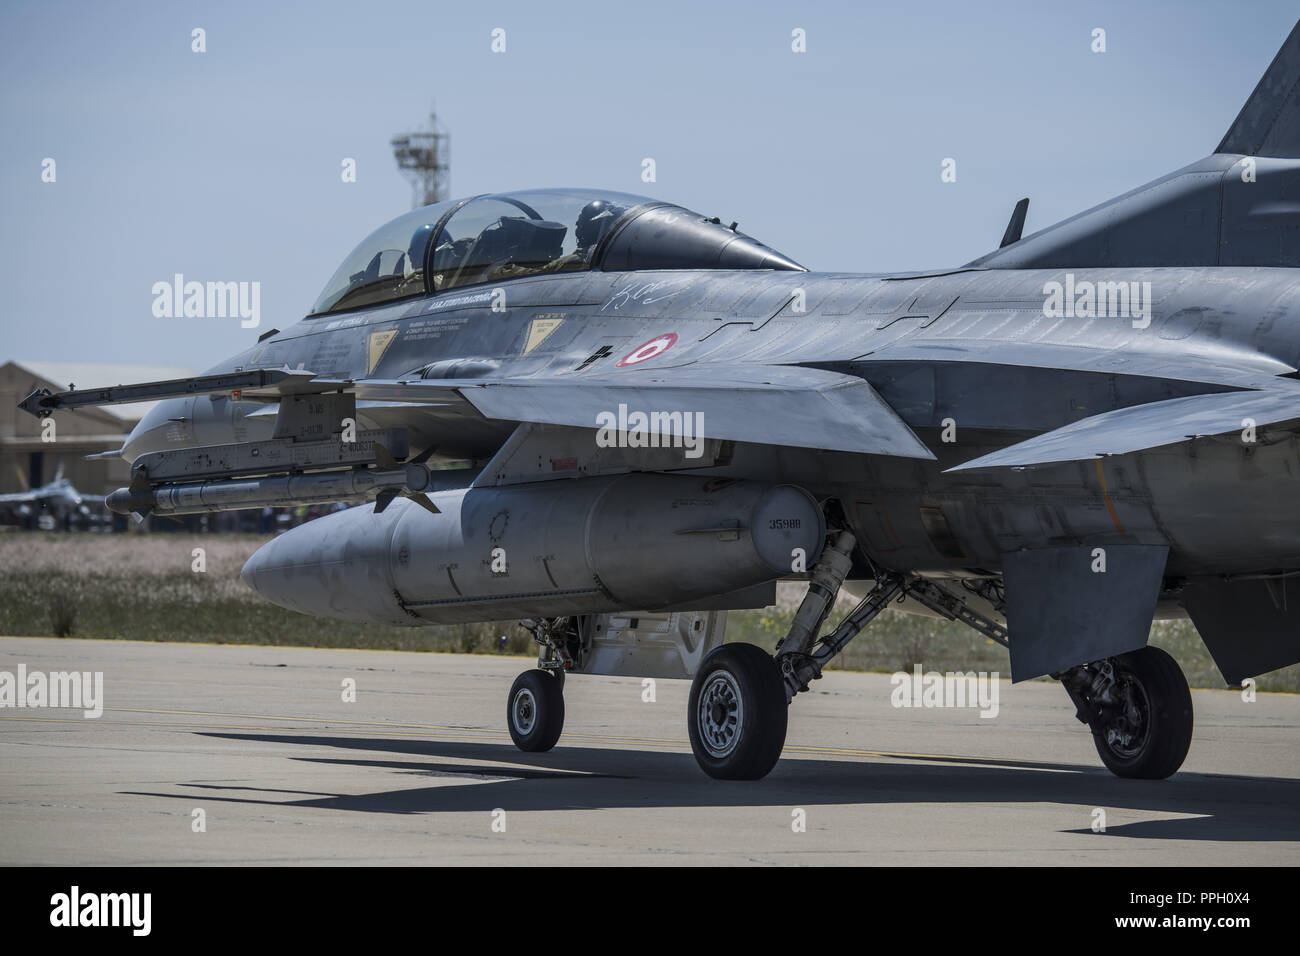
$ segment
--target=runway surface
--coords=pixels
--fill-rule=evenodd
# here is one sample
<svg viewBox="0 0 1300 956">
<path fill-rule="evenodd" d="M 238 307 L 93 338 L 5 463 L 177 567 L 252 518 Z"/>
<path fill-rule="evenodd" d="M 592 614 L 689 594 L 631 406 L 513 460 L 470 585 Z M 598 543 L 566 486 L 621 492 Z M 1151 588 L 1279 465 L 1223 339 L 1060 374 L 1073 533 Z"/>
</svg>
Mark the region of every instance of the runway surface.
<svg viewBox="0 0 1300 956">
<path fill-rule="evenodd" d="M 1182 773 L 1163 782 L 1125 781 L 1106 773 L 1059 685 L 1001 683 L 999 715 L 985 720 L 973 709 L 894 709 L 888 675 L 831 673 L 793 703 L 785 756 L 768 779 L 751 783 L 711 781 L 698 770 L 686 741 L 687 681 L 658 681 L 650 704 L 639 680 L 571 676 L 566 683 L 567 723 L 558 748 L 541 756 L 519 753 L 505 731 L 505 697 L 515 675 L 533 664 L 524 658 L 0 637 L 0 671 L 103 671 L 106 706 L 98 720 L 69 709 L 0 709 L 0 864 L 623 864 L 1182 865 L 1295 864 L 1300 862 L 1300 696 L 1262 694 L 1251 704 L 1232 691 L 1195 691 L 1196 736 Z M 342 700 L 347 679 L 356 680 L 356 702 Z M 1105 810 L 1105 833 L 1092 832 L 1097 809 Z M 207 830 L 195 832 L 198 809 Z M 807 830 L 795 832 L 800 810 Z"/>
</svg>

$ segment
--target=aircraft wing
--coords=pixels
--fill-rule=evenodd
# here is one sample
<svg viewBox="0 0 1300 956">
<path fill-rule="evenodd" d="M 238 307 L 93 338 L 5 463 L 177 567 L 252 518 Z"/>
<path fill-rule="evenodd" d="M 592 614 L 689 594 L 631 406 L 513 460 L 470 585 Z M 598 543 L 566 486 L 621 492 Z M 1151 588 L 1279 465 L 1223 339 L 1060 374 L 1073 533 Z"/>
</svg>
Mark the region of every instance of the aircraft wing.
<svg viewBox="0 0 1300 956">
<path fill-rule="evenodd" d="M 605 414 L 620 422 L 635 412 L 691 415 L 692 434 L 704 438 L 927 459 L 935 457 L 866 381 L 854 376 L 797 366 L 691 366 L 649 371 L 632 371 L 602 378 L 542 378 L 454 384 L 453 389 L 487 419 L 598 429 Z M 449 382 L 357 382 L 358 397 L 406 401 L 448 402 Z M 670 435 L 666 418 L 650 419 L 648 432 Z"/>
<path fill-rule="evenodd" d="M 23 492 L 0 494 L 0 505 L 6 505 L 29 504 L 60 497 L 57 493 L 32 490 Z M 77 504 L 104 504 L 107 496 L 76 492 Z"/>
<path fill-rule="evenodd" d="M 310 371 L 282 369 L 216 374 L 187 379 L 61 393 L 33 392 L 19 406 L 38 416 L 58 409 L 210 393 L 239 393 L 242 398 L 272 401 L 291 395 L 345 391 L 354 393 L 359 402 L 446 406 L 501 421 L 600 428 L 602 415 L 640 412 L 650 417 L 648 432 L 668 436 L 681 427 L 666 416 L 690 417 L 693 437 L 927 459 L 936 457 L 866 381 L 856 376 L 799 366 L 724 366 L 694 365 L 658 370 L 630 370 L 607 377 L 558 376 L 517 379 L 456 379 L 344 380 L 316 378 Z"/>
<path fill-rule="evenodd" d="M 21 504 L 32 503 L 40 500 L 43 496 L 32 491 L 0 494 L 0 504 L 6 505 L 11 504 Z"/>
<path fill-rule="evenodd" d="M 1022 467 L 1100 458 L 1174 444 L 1199 437 L 1239 433 L 1252 424 L 1257 428 L 1300 420 L 1300 384 L 1287 381 L 1265 390 L 1211 393 L 1122 408 L 1092 416 L 950 468 L 950 472 L 1003 467 Z"/>
</svg>

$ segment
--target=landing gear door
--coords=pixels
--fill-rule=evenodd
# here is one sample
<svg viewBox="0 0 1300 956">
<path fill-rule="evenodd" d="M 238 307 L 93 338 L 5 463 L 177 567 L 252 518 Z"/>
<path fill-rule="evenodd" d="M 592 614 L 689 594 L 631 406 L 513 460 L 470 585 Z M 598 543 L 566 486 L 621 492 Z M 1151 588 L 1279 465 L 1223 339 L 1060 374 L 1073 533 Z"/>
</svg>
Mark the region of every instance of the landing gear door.
<svg viewBox="0 0 1300 956">
<path fill-rule="evenodd" d="M 590 642 L 576 670 L 582 673 L 615 676 L 660 678 L 691 678 L 705 655 L 722 643 L 726 625 L 726 611 L 684 611 L 664 613 L 630 612 L 597 615 L 592 620 Z"/>
</svg>

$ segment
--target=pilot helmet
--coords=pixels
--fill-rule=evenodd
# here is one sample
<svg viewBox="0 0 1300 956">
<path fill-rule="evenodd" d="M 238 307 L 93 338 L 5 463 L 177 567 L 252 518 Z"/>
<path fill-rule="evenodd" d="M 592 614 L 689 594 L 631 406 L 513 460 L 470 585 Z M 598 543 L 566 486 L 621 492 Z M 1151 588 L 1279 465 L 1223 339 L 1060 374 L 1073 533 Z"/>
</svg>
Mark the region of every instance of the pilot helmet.
<svg viewBox="0 0 1300 956">
<path fill-rule="evenodd" d="M 623 212 L 623 208 L 608 201 L 598 199 L 587 203 L 580 212 L 575 223 L 575 236 L 578 248 L 585 249 L 594 246 L 617 217 Z"/>
<path fill-rule="evenodd" d="M 426 250 L 434 228 L 434 224 L 423 224 L 415 230 L 408 245 L 407 256 L 410 270 L 419 270 L 423 268 Z"/>
</svg>

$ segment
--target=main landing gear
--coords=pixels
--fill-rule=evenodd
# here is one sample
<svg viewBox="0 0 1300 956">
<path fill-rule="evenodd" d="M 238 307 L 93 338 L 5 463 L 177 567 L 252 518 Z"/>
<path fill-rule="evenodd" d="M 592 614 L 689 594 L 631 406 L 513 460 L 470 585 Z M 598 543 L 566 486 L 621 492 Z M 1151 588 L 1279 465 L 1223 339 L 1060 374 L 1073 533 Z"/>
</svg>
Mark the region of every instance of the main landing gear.
<svg viewBox="0 0 1300 956">
<path fill-rule="evenodd" d="M 811 571 L 809 588 L 774 656 L 752 644 L 724 643 L 703 659 L 694 677 L 688 703 L 688 733 L 694 757 L 705 774 L 718 779 L 754 780 L 771 772 L 784 748 L 789 702 L 822 675 L 822 669 L 893 601 L 908 597 L 949 620 L 959 620 L 996 642 L 1009 647 L 1007 628 L 970 607 L 965 597 L 937 580 L 885 571 L 876 572 L 874 587 L 831 633 L 819 634 L 851 566 L 856 539 L 849 531 L 838 531 Z M 1194 725 L 1188 684 L 1175 660 L 1157 648 L 1147 647 L 1115 657 L 1075 667 L 1054 677 L 1061 680 L 1077 709 L 1076 717 L 1090 726 L 1098 753 L 1106 767 L 1117 776 L 1150 779 L 1166 778 L 1179 769 L 1188 751 Z M 528 752 L 547 751 L 559 740 L 564 721 L 563 674 L 582 658 L 587 618 L 567 617 L 523 622 L 540 645 L 539 667 L 516 678 L 507 705 L 508 728 L 517 747 Z M 990 579 L 966 587 L 1002 612 L 1001 589 Z"/>
<path fill-rule="evenodd" d="M 852 533 L 841 531 L 824 552 L 812 571 L 809 589 L 785 639 L 778 646 L 774 657 L 749 644 L 725 644 L 705 658 L 692 686 L 688 726 L 695 759 L 708 775 L 722 779 L 758 779 L 770 772 L 780 755 L 787 727 L 787 708 L 780 706 L 782 691 L 786 704 L 821 676 L 823 667 L 892 602 L 906 596 L 947 619 L 961 621 L 999 644 L 1010 646 L 1006 627 L 968 606 L 966 599 L 941 583 L 925 578 L 880 571 L 874 587 L 832 633 L 817 636 L 852 563 L 850 556 L 856 543 Z M 1114 658 L 1077 667 L 1059 676 L 1077 707 L 1079 719 L 1090 725 L 1099 755 L 1107 768 L 1119 776 L 1156 779 L 1170 776 L 1183 764 L 1192 736 L 1192 703 L 1187 683 L 1177 663 L 1161 649 L 1148 647 Z M 967 588 L 1001 609 L 1001 589 L 984 584 Z"/>
<path fill-rule="evenodd" d="M 1089 724 L 1098 754 L 1109 771 L 1124 778 L 1165 779 L 1177 771 L 1185 759 L 1193 733 L 1193 708 L 1188 684 L 1178 664 L 1164 650 L 1149 646 L 1117 657 L 1071 669 L 1059 676 L 1076 707 L 1078 720 Z"/>
<path fill-rule="evenodd" d="M 784 746 L 789 702 L 822 675 L 823 668 L 890 603 L 906 594 L 948 618 L 962 621 L 1005 645 L 1007 632 L 1000 625 L 968 608 L 962 599 L 929 580 L 885 572 L 876 575 L 875 586 L 833 632 L 818 636 L 850 568 L 856 539 L 850 532 L 840 531 L 812 569 L 809 589 L 774 657 L 750 644 L 724 644 L 706 657 L 694 679 L 690 699 L 688 728 L 695 758 L 704 772 L 718 779 L 758 779 L 772 770 Z"/>
<path fill-rule="evenodd" d="M 787 729 L 788 703 L 783 675 L 777 661 L 758 646 L 743 643 L 721 645 L 703 661 L 693 681 L 688 706 L 688 732 L 692 749 L 698 763 L 707 774 L 718 779 L 756 779 L 765 776 L 777 762 L 783 749 Z"/>
</svg>

